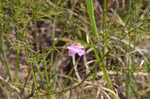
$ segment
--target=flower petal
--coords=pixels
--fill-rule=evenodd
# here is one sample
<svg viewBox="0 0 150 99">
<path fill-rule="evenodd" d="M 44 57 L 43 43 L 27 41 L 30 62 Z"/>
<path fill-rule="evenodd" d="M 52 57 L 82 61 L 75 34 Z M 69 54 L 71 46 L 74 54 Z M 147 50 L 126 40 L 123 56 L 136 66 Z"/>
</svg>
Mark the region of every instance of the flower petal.
<svg viewBox="0 0 150 99">
<path fill-rule="evenodd" d="M 82 51 L 78 52 L 78 55 L 81 56 L 85 54 L 85 51 L 84 50 L 80 50 Z"/>
<path fill-rule="evenodd" d="M 68 51 L 69 56 L 75 55 L 77 53 L 71 50 Z"/>
<path fill-rule="evenodd" d="M 73 43 L 71 45 L 67 47 L 69 49 L 68 53 L 70 57 L 71 56 L 77 54 L 80 56 L 84 55 L 85 53 L 84 49 L 83 51 L 84 46 L 78 46 Z"/>
</svg>

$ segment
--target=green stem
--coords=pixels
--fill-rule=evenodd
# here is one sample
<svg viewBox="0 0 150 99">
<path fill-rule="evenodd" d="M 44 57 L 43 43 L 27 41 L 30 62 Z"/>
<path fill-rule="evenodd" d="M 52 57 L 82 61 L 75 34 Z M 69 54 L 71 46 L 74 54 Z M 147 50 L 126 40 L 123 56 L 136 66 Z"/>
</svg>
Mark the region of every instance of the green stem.
<svg viewBox="0 0 150 99">
<path fill-rule="evenodd" d="M 1 42 L 0 46 L 1 45 L 0 49 L 2 54 L 2 61 L 4 65 L 4 67 L 8 74 L 11 81 L 13 80 L 12 77 L 10 68 L 9 68 L 7 59 L 6 55 L 6 51 L 4 43 L 4 38 L 3 40 L 4 36 L 3 37 L 4 33 L 2 31 L 2 34 L 0 36 L 0 44 Z"/>
<path fill-rule="evenodd" d="M 38 88 L 36 77 L 35 73 L 33 69 L 33 64 L 31 62 L 31 69 L 33 80 L 34 85 L 33 83 L 34 87 L 34 88 L 38 95 L 38 99 L 41 99 L 40 95 L 38 94 L 40 94 Z"/>
<path fill-rule="evenodd" d="M 94 13 L 93 0 L 86 0 L 86 4 L 87 6 L 88 12 L 90 19 L 91 25 L 93 29 L 95 35 L 98 39 L 98 32 L 95 20 Z"/>
<path fill-rule="evenodd" d="M 94 33 L 97 38 L 98 42 L 100 42 L 97 28 L 94 16 L 94 13 L 93 0 L 86 0 L 86 4 L 87 6 L 88 12 L 90 19 L 91 24 L 94 31 Z M 112 90 L 113 90 L 113 89 L 110 82 L 109 77 L 107 74 L 106 70 L 104 66 L 105 65 L 101 63 L 101 60 L 98 53 L 95 48 L 95 45 L 94 45 L 92 40 L 89 38 L 91 43 L 91 45 L 94 49 L 94 52 L 96 56 L 96 58 L 99 62 L 100 69 L 101 69 L 104 74 L 104 77 L 107 84 L 107 87 Z M 106 0 L 104 0 L 104 20 L 103 27 L 105 30 L 106 26 Z M 115 96 L 112 94 L 111 93 L 112 98 L 115 99 Z M 103 53 L 105 56 L 105 50 L 104 48 Z M 106 38 L 104 34 L 104 40 Z M 104 59 L 103 63 L 105 61 Z M 100 45 L 99 43 L 98 45 Z"/>
</svg>

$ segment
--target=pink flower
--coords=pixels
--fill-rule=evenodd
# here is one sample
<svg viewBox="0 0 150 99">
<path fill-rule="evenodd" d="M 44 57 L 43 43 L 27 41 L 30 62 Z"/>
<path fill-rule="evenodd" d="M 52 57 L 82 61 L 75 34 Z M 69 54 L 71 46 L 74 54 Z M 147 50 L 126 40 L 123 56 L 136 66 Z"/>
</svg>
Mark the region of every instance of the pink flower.
<svg viewBox="0 0 150 99">
<path fill-rule="evenodd" d="M 67 47 L 69 49 L 68 53 L 70 57 L 71 56 L 77 54 L 80 56 L 84 55 L 85 53 L 84 49 L 83 51 L 84 46 L 82 46 L 76 45 L 72 43 L 71 45 Z"/>
</svg>

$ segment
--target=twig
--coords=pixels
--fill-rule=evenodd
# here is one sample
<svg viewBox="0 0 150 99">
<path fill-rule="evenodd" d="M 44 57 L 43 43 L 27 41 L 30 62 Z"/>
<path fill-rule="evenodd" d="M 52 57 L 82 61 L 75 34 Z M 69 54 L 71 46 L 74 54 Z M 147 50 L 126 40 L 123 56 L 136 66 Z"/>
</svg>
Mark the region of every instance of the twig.
<svg viewBox="0 0 150 99">
<path fill-rule="evenodd" d="M 8 85 L 9 85 L 9 87 L 15 90 L 19 93 L 20 91 L 18 88 L 11 84 L 2 77 L 0 75 L 0 80 Z"/>
<path fill-rule="evenodd" d="M 139 72 L 137 71 L 132 74 L 135 76 L 148 76 L 150 74 L 147 72 Z M 123 75 L 123 73 L 119 71 L 114 71 L 110 70 L 112 71 L 108 71 L 106 72 L 110 75 L 117 75 L 118 74 L 119 75 Z M 98 72 L 97 75 L 99 76 L 103 76 L 103 72 Z"/>
</svg>

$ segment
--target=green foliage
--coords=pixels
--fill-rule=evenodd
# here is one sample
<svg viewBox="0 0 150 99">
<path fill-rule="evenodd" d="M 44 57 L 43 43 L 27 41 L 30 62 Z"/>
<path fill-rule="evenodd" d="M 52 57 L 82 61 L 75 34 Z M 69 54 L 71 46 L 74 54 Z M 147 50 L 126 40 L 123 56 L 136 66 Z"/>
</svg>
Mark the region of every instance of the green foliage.
<svg viewBox="0 0 150 99">
<path fill-rule="evenodd" d="M 45 98 L 56 99 L 54 98 L 62 99 L 67 97 L 68 99 L 73 98 L 99 98 L 104 96 L 104 98 L 122 98 L 131 99 L 149 97 L 149 88 L 150 78 L 149 74 L 150 64 L 149 60 L 150 56 L 149 35 L 150 21 L 149 17 L 150 13 L 149 4 L 149 0 L 113 0 L 116 2 L 109 2 L 112 0 L 105 0 L 102 2 L 99 0 L 9 0 L 0 0 L 0 93 L 0 98 L 22 98 L 26 99 L 33 98 L 38 98 L 40 99 Z M 76 55 L 73 57 L 68 56 L 67 47 L 72 43 L 74 43 L 85 47 L 86 54 L 81 57 Z"/>
</svg>

